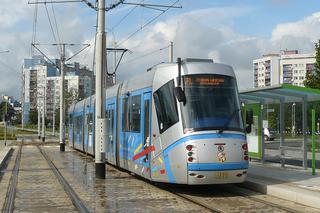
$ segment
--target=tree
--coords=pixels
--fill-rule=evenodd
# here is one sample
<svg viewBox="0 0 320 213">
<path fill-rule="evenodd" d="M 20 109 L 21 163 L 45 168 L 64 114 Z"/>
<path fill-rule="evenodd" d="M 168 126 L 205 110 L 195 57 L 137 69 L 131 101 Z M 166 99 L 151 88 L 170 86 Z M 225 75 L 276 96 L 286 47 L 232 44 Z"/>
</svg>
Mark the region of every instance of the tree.
<svg viewBox="0 0 320 213">
<path fill-rule="evenodd" d="M 315 57 L 316 61 L 314 65 L 315 69 L 306 73 L 306 78 L 304 82 L 304 85 L 307 87 L 311 88 L 320 89 L 320 40 L 318 40 L 318 41 L 315 45 L 316 56 Z"/>
<path fill-rule="evenodd" d="M 36 110 L 30 110 L 29 116 L 29 120 L 30 124 L 34 124 L 34 125 L 38 124 L 38 111 Z"/>
<path fill-rule="evenodd" d="M 315 49 L 316 55 L 315 57 L 316 61 L 314 65 L 314 70 L 310 72 L 310 71 L 306 73 L 306 79 L 304 82 L 305 86 L 310 88 L 319 89 L 320 89 L 320 41 L 319 39 L 317 43 L 315 43 Z M 317 102 L 313 102 L 309 103 L 308 112 L 308 118 L 309 128 L 311 125 L 311 109 L 315 109 L 317 113 L 320 109 L 320 101 L 315 101 Z M 316 115 L 316 120 L 320 119 L 319 118 L 318 112 Z"/>
<path fill-rule="evenodd" d="M 79 98 L 79 95 L 76 90 L 72 90 L 72 88 L 70 91 L 66 91 L 65 94 L 65 122 L 67 125 L 69 121 L 67 120 L 69 119 L 68 115 L 68 111 L 71 105 L 77 102 Z M 56 109 L 55 114 L 55 127 L 58 128 L 59 128 L 60 122 L 60 107 Z"/>
<path fill-rule="evenodd" d="M 16 116 L 15 115 L 15 111 L 13 107 L 8 103 L 4 101 L 2 103 L 1 101 L 0 108 L 0 120 L 4 120 L 11 121 L 12 117 Z M 6 119 L 5 120 L 5 115 L 6 115 Z"/>
</svg>

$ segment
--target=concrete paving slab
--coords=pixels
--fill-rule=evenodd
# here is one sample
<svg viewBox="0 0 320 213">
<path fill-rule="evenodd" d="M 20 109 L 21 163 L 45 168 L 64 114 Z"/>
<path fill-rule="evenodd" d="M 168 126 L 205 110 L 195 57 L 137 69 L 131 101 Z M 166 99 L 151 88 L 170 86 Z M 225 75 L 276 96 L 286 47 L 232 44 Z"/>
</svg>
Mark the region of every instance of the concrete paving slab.
<svg viewBox="0 0 320 213">
<path fill-rule="evenodd" d="M 248 177 L 246 181 L 243 185 L 244 187 L 269 195 L 277 197 L 298 203 L 304 205 L 320 209 L 320 178 L 319 174 L 313 175 L 310 169 L 308 170 L 304 170 L 300 167 L 296 167 L 292 166 L 283 168 L 281 168 L 279 164 L 269 163 L 262 164 L 257 162 L 250 162 L 250 165 L 248 173 Z"/>
<path fill-rule="evenodd" d="M 1 169 L 5 161 L 12 149 L 11 147 L 5 147 L 1 149 L 0 150 L 0 167 Z"/>
</svg>

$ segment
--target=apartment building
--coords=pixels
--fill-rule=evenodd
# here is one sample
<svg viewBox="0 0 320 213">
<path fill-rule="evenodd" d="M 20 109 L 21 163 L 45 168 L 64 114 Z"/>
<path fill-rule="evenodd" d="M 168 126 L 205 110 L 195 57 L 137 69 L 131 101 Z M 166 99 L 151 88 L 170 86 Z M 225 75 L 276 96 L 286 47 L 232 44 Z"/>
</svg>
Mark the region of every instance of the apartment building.
<svg viewBox="0 0 320 213">
<path fill-rule="evenodd" d="M 285 50 L 278 54 L 271 54 L 263 55 L 263 57 L 253 61 L 254 87 L 262 87 L 280 84 L 289 84 L 304 87 L 304 82 L 306 73 L 314 70 L 315 56 L 314 54 L 299 54 L 297 50 Z"/>
<path fill-rule="evenodd" d="M 254 76 L 254 87 L 263 87 L 272 85 L 279 84 L 280 81 L 279 76 L 279 63 L 280 55 L 278 54 L 266 54 L 268 55 L 263 55 L 263 57 L 259 59 L 257 59 L 253 61 Z"/>
<path fill-rule="evenodd" d="M 46 115 L 48 119 L 52 119 L 55 110 L 59 107 L 60 99 L 60 60 L 58 59 L 53 60 L 58 67 L 47 62 L 42 56 L 34 56 L 30 59 L 25 59 L 23 66 L 23 106 L 23 120 L 26 125 L 29 121 L 29 114 L 31 110 L 42 111 L 45 106 L 46 108 Z M 65 71 L 65 87 L 66 91 L 71 92 L 75 98 L 75 102 L 82 99 L 94 94 L 95 78 L 93 72 L 85 66 L 81 66 L 78 62 L 71 64 L 66 64 Z"/>
<path fill-rule="evenodd" d="M 285 51 L 281 54 L 280 65 L 280 72 L 281 74 L 280 79 L 281 79 L 280 83 L 292 84 L 292 85 L 304 87 L 304 82 L 306 74 L 306 73 L 311 71 L 315 69 L 314 62 L 315 64 L 315 55 L 313 54 L 299 54 L 298 51 Z"/>
</svg>

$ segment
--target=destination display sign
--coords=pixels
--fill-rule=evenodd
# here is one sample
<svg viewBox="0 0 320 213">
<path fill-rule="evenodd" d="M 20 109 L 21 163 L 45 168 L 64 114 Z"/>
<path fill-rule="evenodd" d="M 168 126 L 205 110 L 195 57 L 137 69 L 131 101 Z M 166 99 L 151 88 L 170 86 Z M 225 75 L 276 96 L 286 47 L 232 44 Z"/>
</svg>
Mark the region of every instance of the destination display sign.
<svg viewBox="0 0 320 213">
<path fill-rule="evenodd" d="M 224 78 L 220 76 L 211 76 L 205 75 L 207 76 L 185 76 L 184 78 L 184 82 L 186 86 L 193 86 L 197 85 L 204 86 L 217 86 L 221 85 L 225 83 L 225 78 Z"/>
</svg>

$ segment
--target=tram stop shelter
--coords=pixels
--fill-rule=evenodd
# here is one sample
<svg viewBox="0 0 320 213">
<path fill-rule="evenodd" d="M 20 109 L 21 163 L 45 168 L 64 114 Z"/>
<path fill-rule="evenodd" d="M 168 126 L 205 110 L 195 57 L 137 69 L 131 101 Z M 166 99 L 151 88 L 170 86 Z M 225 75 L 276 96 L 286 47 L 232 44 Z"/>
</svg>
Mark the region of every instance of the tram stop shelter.
<svg viewBox="0 0 320 213">
<path fill-rule="evenodd" d="M 242 90 L 240 90 L 240 99 L 243 104 L 245 109 L 251 108 L 253 110 L 254 120 L 251 133 L 247 135 L 249 148 L 249 156 L 252 158 L 257 158 L 264 162 L 265 160 L 265 147 L 263 122 L 263 118 L 265 111 L 264 105 L 269 104 L 279 104 L 279 123 L 280 143 L 279 148 L 281 160 L 281 165 L 284 166 L 285 157 L 285 150 L 292 150 L 299 151 L 301 154 L 303 164 L 302 165 L 304 169 L 307 169 L 307 114 L 308 102 L 320 100 L 320 90 L 295 86 L 287 84 L 281 84 L 279 85 L 269 86 L 261 88 L 257 88 Z M 284 126 L 284 103 L 302 103 L 302 127 L 303 137 L 302 146 L 294 148 L 288 146 L 284 146 L 285 139 L 284 134 L 285 127 Z"/>
</svg>

